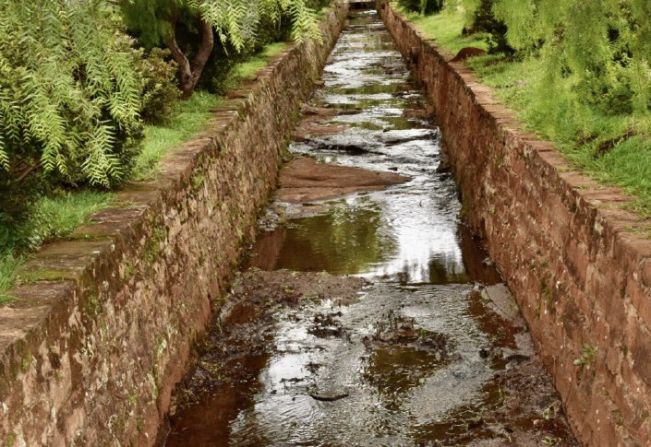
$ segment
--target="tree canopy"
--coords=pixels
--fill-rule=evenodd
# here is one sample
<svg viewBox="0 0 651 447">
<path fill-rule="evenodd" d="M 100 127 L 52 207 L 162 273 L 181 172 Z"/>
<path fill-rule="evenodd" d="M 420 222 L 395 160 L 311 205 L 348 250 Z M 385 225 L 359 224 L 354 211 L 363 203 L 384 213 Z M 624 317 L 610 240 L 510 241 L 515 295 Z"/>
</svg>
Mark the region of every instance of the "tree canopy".
<svg viewBox="0 0 651 447">
<path fill-rule="evenodd" d="M 278 24 L 284 16 L 290 19 L 294 39 L 299 41 L 306 37 L 316 37 L 319 33 L 314 11 L 308 7 L 306 0 L 260 0 L 252 2 L 245 0 L 122 0 L 121 4 L 123 13 L 129 27 L 137 31 L 142 42 L 148 46 L 167 45 L 179 67 L 180 86 L 186 98 L 190 96 L 196 87 L 215 45 L 213 33 L 217 35 L 222 44 L 232 46 L 235 51 L 242 51 L 247 44 L 254 40 L 260 23 L 266 19 Z M 178 36 L 181 25 L 200 36 L 193 42 L 181 42 Z"/>
<path fill-rule="evenodd" d="M 497 19 L 502 20 L 507 28 L 506 36 L 510 45 L 524 56 L 531 55 L 542 58 L 546 71 L 543 87 L 548 95 L 560 79 L 570 80 L 578 100 L 591 104 L 606 113 L 647 113 L 651 107 L 651 5 L 648 0 L 598 0 L 594 1 L 574 0 L 494 0 L 493 11 Z"/>
<path fill-rule="evenodd" d="M 103 0 L 5 0 L 0 3 L 0 222 L 22 213 L 38 194 L 55 186 L 112 188 L 129 177 L 136 155 L 140 152 L 144 123 L 157 123 L 171 120 L 180 91 L 188 98 L 198 85 L 207 62 L 226 69 L 213 69 L 208 75 L 227 70 L 232 64 L 230 55 L 261 47 L 259 33 L 266 33 L 265 44 L 285 33 L 285 29 L 297 40 L 318 36 L 316 14 L 310 6 L 326 0 L 122 0 L 108 2 Z M 282 29 L 283 33 L 267 33 L 269 25 Z M 219 44 L 220 52 L 212 51 Z"/>
</svg>

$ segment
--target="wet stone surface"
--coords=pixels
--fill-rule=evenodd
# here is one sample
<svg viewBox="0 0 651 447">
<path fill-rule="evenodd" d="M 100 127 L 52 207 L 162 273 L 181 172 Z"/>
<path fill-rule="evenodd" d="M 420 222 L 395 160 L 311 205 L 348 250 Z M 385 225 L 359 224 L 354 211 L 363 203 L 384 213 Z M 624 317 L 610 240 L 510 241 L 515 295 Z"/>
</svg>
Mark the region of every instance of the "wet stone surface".
<svg viewBox="0 0 651 447">
<path fill-rule="evenodd" d="M 249 259 L 249 269 L 238 277 L 228 302 L 203 345 L 197 367 L 177 392 L 165 444 L 169 446 L 502 446 L 577 445 L 569 429 L 557 395 L 536 354 L 522 317 L 487 255 L 459 221 L 460 206 L 454 182 L 445 169 L 438 130 L 428 118 L 425 102 L 375 12 L 354 12 L 324 72 L 323 83 L 305 109 L 291 149 L 295 154 L 341 165 L 402 174 L 411 180 L 380 191 L 352 194 L 336 200 L 287 203 L 276 201 L 260 222 L 260 234 Z"/>
</svg>

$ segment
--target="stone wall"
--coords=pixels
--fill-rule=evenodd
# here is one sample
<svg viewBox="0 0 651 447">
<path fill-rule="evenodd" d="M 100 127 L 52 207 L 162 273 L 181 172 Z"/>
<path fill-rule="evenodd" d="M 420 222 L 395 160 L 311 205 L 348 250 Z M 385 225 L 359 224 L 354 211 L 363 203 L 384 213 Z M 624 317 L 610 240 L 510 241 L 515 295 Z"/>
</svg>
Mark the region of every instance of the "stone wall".
<svg viewBox="0 0 651 447">
<path fill-rule="evenodd" d="M 91 224 L 77 230 L 68 240 L 51 243 L 40 251 L 20 272 L 21 285 L 11 292 L 19 300 L 0 309 L 0 444 L 11 446 L 56 446 L 153 445 L 160 422 L 167 411 L 172 390 L 184 373 L 193 341 L 203 332 L 238 262 L 242 243 L 254 234 L 256 215 L 275 186 L 280 159 L 301 105 L 311 90 L 345 22 L 348 6 L 339 3 L 322 19 L 323 41 L 296 44 L 258 73 L 257 78 L 232 94 L 215 112 L 207 131 L 165 158 L 157 182 L 133 184 L 117 195 L 114 206 L 93 216 Z"/>
<path fill-rule="evenodd" d="M 643 237 L 649 233 L 649 222 L 627 211 L 625 205 L 631 201 L 618 189 L 600 185 L 574 170 L 553 145 L 525 132 L 510 111 L 496 101 L 489 88 L 480 84 L 462 63 L 451 63 L 446 55 L 420 34 L 386 3 L 378 3 L 384 20 L 426 91 L 443 134 L 448 155 L 462 195 L 464 218 L 474 232 L 485 238 L 489 251 L 517 299 L 546 364 L 562 397 L 567 414 L 578 437 L 585 445 L 616 446 L 651 445 L 651 241 Z"/>
</svg>

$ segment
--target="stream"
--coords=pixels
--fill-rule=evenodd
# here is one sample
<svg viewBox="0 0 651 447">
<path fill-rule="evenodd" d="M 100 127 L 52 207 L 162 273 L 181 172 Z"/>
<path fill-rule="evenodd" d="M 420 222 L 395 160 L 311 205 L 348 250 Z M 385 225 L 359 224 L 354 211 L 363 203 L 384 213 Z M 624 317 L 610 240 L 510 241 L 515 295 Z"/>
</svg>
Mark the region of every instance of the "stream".
<svg viewBox="0 0 651 447">
<path fill-rule="evenodd" d="M 200 349 L 198 364 L 178 389 L 162 446 L 327 446 L 578 445 L 570 431 L 558 396 L 537 355 L 523 319 L 488 255 L 462 224 L 457 190 L 442 153 L 441 133 L 427 111 L 427 103 L 375 11 L 353 11 L 324 71 L 322 81 L 310 100 L 289 151 L 324 162 L 397 173 L 409 177 L 409 181 L 380 191 L 356 193 L 337 199 L 289 204 L 276 201 L 260 221 L 259 235 L 220 315 Z"/>
</svg>

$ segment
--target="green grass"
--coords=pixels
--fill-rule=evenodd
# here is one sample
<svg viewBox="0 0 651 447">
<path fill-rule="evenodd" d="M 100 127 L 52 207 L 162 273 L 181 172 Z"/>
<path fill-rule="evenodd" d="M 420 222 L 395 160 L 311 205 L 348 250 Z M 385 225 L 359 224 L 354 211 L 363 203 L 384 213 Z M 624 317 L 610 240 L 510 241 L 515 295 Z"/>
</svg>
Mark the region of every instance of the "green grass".
<svg viewBox="0 0 651 447">
<path fill-rule="evenodd" d="M 576 168 L 602 183 L 621 187 L 636 199 L 629 207 L 644 217 L 651 217 L 651 116 L 607 115 L 580 101 L 576 95 L 571 77 L 557 84 L 551 89 L 541 80 L 545 71 L 541 61 L 534 58 L 515 60 L 499 56 L 488 55 L 469 59 L 467 63 L 483 83 L 492 87 L 500 100 L 514 110 L 526 129 L 553 142 Z M 482 41 L 482 36 L 461 36 L 464 20 L 463 10 L 446 10 L 440 14 L 424 17 L 414 14 L 405 14 L 427 38 L 435 40 L 438 45 L 453 54 L 465 46 L 487 47 Z M 602 144 L 618 139 L 631 130 L 635 136 L 631 138 L 622 138 L 620 142 L 600 156 L 595 156 Z"/>
<path fill-rule="evenodd" d="M 287 49 L 290 43 L 285 42 L 277 42 L 266 45 L 263 50 L 244 61 L 236 64 L 229 72 L 224 82 L 223 88 L 227 90 L 232 90 L 238 88 L 240 84 L 244 81 L 253 79 L 257 72 L 268 65 L 269 61 L 275 56 L 281 53 Z"/>
<path fill-rule="evenodd" d="M 289 43 L 285 42 L 276 42 L 268 45 L 260 52 L 254 55 L 246 61 L 238 64 L 233 68 L 232 73 L 235 78 L 243 80 L 252 78 L 258 71 L 266 66 L 273 57 L 279 55 L 288 48 Z"/>
<path fill-rule="evenodd" d="M 31 252 L 50 240 L 66 237 L 79 226 L 87 222 L 90 215 L 108 206 L 113 197 L 112 193 L 82 190 L 73 192 L 59 192 L 47 197 L 43 197 L 36 202 L 29 219 L 6 228 L 0 234 L 0 303 L 12 300 L 6 293 L 14 285 L 17 270 L 24 262 Z"/>
<path fill-rule="evenodd" d="M 108 206 L 113 198 L 112 193 L 84 190 L 58 192 L 39 199 L 34 205 L 29 219 L 19 224 L 0 226 L 0 304 L 10 302 L 14 299 L 6 293 L 15 285 L 17 271 L 35 250 L 46 242 L 67 236 L 82 224 L 86 223 L 92 214 Z M 179 112 L 168 125 L 149 125 L 145 127 L 142 151 L 136 159 L 132 179 L 139 181 L 151 180 L 157 178 L 159 161 L 169 152 L 205 128 L 210 119 L 212 110 L 218 106 L 223 99 L 219 96 L 197 90 L 189 100 L 179 102 Z M 245 61 L 234 66 L 229 75 L 228 88 L 236 88 L 244 80 L 252 78 L 256 72 L 267 65 L 270 59 L 285 50 L 289 44 L 284 42 L 269 44 L 264 50 Z"/>
<path fill-rule="evenodd" d="M 469 64 L 478 75 L 482 82 L 492 87 L 499 99 L 513 109 L 526 128 L 543 138 L 552 141 L 576 168 L 602 183 L 620 187 L 634 198 L 631 208 L 642 216 L 651 217 L 651 125 L 650 116 L 618 115 L 607 115 L 582 102 L 576 97 L 571 80 L 558 84 L 554 91 L 549 92 L 539 78 L 544 72 L 540 60 L 513 61 L 490 56 L 470 59 Z M 622 139 L 602 155 L 597 157 L 600 145 Z M 636 135 L 631 138 L 621 138 L 630 130 Z"/>
<path fill-rule="evenodd" d="M 189 100 L 180 102 L 180 110 L 178 114 L 169 125 L 149 125 L 145 127 L 145 134 L 142 153 L 137 157 L 133 176 L 133 180 L 151 180 L 156 177 L 158 164 L 166 153 L 205 128 L 211 116 L 211 111 L 220 104 L 223 98 L 203 91 L 196 91 Z M 266 66 L 271 58 L 285 50 L 289 44 L 284 42 L 268 44 L 262 51 L 254 55 L 247 60 L 237 64 L 232 68 L 225 82 L 227 89 L 236 89 L 242 81 L 252 78 L 258 71 Z"/>
<path fill-rule="evenodd" d="M 178 114 L 171 121 L 169 125 L 146 125 L 144 132 L 144 138 L 142 151 L 136 159 L 133 175 L 133 180 L 151 180 L 155 178 L 158 172 L 158 163 L 169 151 L 190 138 L 195 134 L 205 128 L 211 116 L 211 111 L 220 104 L 221 98 L 216 95 L 197 90 L 189 100 L 180 102 Z"/>
<path fill-rule="evenodd" d="M 427 37 L 435 40 L 438 45 L 452 54 L 456 54 L 461 49 L 465 47 L 474 47 L 487 49 L 487 45 L 482 36 L 477 34 L 468 36 L 460 36 L 465 23 L 465 19 L 463 11 L 446 8 L 439 14 L 427 15 L 421 15 L 417 13 L 407 11 L 394 4 L 394 7 L 400 11 L 409 21 L 413 23 L 420 32 Z"/>
<path fill-rule="evenodd" d="M 14 297 L 7 294 L 7 291 L 13 287 L 15 280 L 16 271 L 22 261 L 22 258 L 17 258 L 13 256 L 11 252 L 5 253 L 3 248 L 3 252 L 0 255 L 0 305 L 14 301 Z"/>
</svg>

